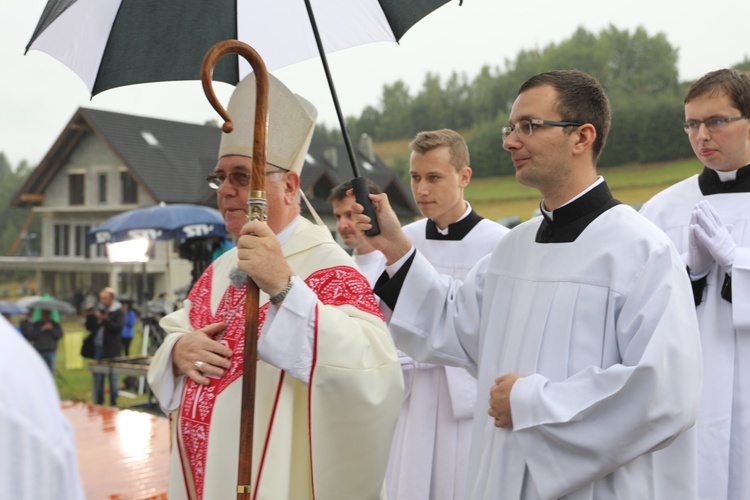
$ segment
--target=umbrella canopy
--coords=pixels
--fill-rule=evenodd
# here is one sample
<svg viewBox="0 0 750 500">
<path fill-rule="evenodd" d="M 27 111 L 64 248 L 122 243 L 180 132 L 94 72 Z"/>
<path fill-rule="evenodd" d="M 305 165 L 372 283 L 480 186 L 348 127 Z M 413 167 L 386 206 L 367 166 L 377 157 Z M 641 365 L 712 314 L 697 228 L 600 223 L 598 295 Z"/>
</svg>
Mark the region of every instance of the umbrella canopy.
<svg viewBox="0 0 750 500">
<path fill-rule="evenodd" d="M 80 0 L 49 0 L 26 49 L 45 52 L 62 62 L 79 76 L 93 95 L 115 87 L 148 82 L 198 79 L 203 57 L 214 44 L 225 39 L 238 39 L 252 46 L 261 56 L 269 72 L 320 55 L 303 0 L 255 0 L 208 2 L 201 0 L 164 0 L 157 2 L 139 2 Z M 416 22 L 451 0 L 311 0 L 310 4 L 320 32 L 325 54 L 359 45 L 382 41 L 397 42 Z M 216 67 L 214 79 L 234 84 L 251 70 L 248 64 L 232 55 Z"/>
<path fill-rule="evenodd" d="M 30 304 L 39 300 L 43 299 L 43 296 L 39 295 L 30 295 L 17 300 L 15 304 L 18 306 L 22 307 L 29 308 L 29 304 Z"/>
<path fill-rule="evenodd" d="M 100 243 L 112 243 L 139 238 L 145 238 L 152 241 L 157 240 L 184 239 L 215 236 L 223 237 L 227 235 L 223 218 L 218 210 L 204 206 L 188 204 L 160 204 L 160 205 L 133 210 L 116 215 L 107 220 L 89 232 L 86 239 L 89 244 Z"/>
<path fill-rule="evenodd" d="M 57 311 L 63 314 L 72 315 L 76 314 L 75 308 L 70 304 L 62 300 L 49 298 L 43 298 L 33 302 L 28 305 L 29 309 L 35 309 L 51 311 Z"/>
<path fill-rule="evenodd" d="M 19 305 L 15 303 L 4 301 L 0 301 L 0 314 L 17 315 L 24 314 L 28 312 L 28 308 Z"/>
</svg>

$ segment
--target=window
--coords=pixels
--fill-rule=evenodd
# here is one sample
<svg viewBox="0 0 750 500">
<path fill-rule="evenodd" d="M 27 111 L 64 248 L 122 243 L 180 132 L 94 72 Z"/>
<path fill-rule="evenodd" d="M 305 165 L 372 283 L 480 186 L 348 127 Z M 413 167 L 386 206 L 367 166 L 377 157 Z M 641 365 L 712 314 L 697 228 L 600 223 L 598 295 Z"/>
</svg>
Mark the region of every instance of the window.
<svg viewBox="0 0 750 500">
<path fill-rule="evenodd" d="M 69 174 L 69 205 L 84 205 L 84 174 Z"/>
<path fill-rule="evenodd" d="M 70 227 L 67 225 L 56 224 L 54 227 L 54 256 L 65 256 L 69 255 L 69 245 Z"/>
<path fill-rule="evenodd" d="M 138 185 L 128 171 L 123 171 L 120 173 L 121 175 L 122 197 L 121 202 L 124 204 L 136 204 L 138 201 Z"/>
<path fill-rule="evenodd" d="M 106 204 L 107 200 L 107 173 L 100 173 L 98 176 L 98 204 Z"/>
<path fill-rule="evenodd" d="M 90 230 L 90 226 L 86 225 L 84 226 L 76 225 L 75 228 L 75 250 L 74 255 L 79 257 L 90 258 L 90 246 L 86 242 L 86 238 L 87 234 Z"/>
</svg>

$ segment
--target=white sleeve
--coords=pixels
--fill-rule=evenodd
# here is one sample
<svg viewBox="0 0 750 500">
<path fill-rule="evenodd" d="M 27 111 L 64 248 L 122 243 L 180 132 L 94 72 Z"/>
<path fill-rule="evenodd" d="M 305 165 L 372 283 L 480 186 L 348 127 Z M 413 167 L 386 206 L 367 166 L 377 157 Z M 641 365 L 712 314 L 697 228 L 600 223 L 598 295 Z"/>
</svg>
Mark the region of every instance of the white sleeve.
<svg viewBox="0 0 750 500">
<path fill-rule="evenodd" d="M 479 345 L 479 338 L 485 271 L 491 255 L 480 260 L 468 274 L 464 283 L 444 275 L 440 275 L 420 252 L 416 252 L 401 289 L 389 325 L 397 347 L 418 361 L 465 368 L 472 376 L 476 377 Z M 442 308 L 442 314 L 435 314 L 435 307 Z"/>
<path fill-rule="evenodd" d="M 269 304 L 265 321 L 258 342 L 258 355 L 260 359 L 286 372 L 306 384 L 308 383 L 313 360 L 313 345 L 315 333 L 315 310 L 318 300 L 314 292 L 300 279 L 295 279 L 292 287 L 279 308 Z"/>
<path fill-rule="evenodd" d="M 559 498 L 607 474 L 644 454 L 667 446 L 695 422 L 702 382 L 702 364 L 697 321 L 688 279 L 677 258 L 671 263 L 662 257 L 649 260 L 635 280 L 634 285 L 617 309 L 616 335 L 620 346 L 620 362 L 605 368 L 590 366 L 561 381 L 552 381 L 539 373 L 519 378 L 511 389 L 510 400 L 514 435 L 523 451 L 523 456 L 535 485 L 543 498 Z"/>
</svg>

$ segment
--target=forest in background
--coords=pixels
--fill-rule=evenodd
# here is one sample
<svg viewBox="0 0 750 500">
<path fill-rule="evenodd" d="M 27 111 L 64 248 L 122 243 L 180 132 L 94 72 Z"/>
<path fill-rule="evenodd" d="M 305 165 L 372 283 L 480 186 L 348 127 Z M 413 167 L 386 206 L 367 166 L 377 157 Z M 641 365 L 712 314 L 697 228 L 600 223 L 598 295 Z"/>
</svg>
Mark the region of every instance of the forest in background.
<svg viewBox="0 0 750 500">
<path fill-rule="evenodd" d="M 595 34 L 579 27 L 570 38 L 538 49 L 522 51 L 513 59 L 505 59 L 502 66 L 485 66 L 473 77 L 454 72 L 445 80 L 435 74 L 427 73 L 421 88 L 414 92 L 401 80 L 384 86 L 378 104 L 365 108 L 360 115 L 346 118 L 353 139 L 367 133 L 375 143 L 411 139 L 418 131 L 445 128 L 461 131 L 466 138 L 471 154 L 471 164 L 475 177 L 482 177 L 513 174 L 511 159 L 501 148 L 500 129 L 508 123 L 508 115 L 519 87 L 529 76 L 554 69 L 578 69 L 589 73 L 599 80 L 609 95 L 612 107 L 612 125 L 606 148 L 597 165 L 601 167 L 658 162 L 691 157 L 692 153 L 681 126 L 684 120 L 683 101 L 687 88 L 692 82 L 679 80 L 677 57 L 691 57 L 671 45 L 663 33 L 649 35 L 643 27 L 630 31 L 611 26 Z M 408 171 L 408 147 L 384 160 L 403 175 Z M 316 132 L 334 141 L 340 140 L 340 131 L 320 126 Z M 732 67 L 750 71 L 750 61 L 746 58 Z"/>
</svg>

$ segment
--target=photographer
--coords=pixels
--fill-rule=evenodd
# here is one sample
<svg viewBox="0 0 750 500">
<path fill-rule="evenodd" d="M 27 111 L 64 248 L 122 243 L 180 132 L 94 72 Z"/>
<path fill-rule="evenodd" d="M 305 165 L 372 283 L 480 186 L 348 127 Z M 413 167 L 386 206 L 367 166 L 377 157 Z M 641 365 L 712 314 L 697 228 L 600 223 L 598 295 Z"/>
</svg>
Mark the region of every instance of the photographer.
<svg viewBox="0 0 750 500">
<path fill-rule="evenodd" d="M 99 297 L 100 303 L 87 311 L 86 328 L 94 334 L 94 340 L 95 350 L 94 359 L 98 361 L 113 358 L 119 355 L 121 347 L 121 333 L 124 323 L 124 316 L 121 304 L 116 298 L 114 289 L 106 287 L 100 291 Z M 104 396 L 105 374 L 93 373 L 93 403 L 98 404 L 104 404 Z M 110 406 L 116 406 L 118 391 L 118 378 L 116 374 L 109 373 Z"/>
</svg>

